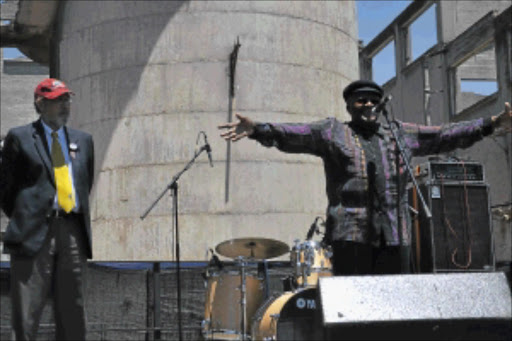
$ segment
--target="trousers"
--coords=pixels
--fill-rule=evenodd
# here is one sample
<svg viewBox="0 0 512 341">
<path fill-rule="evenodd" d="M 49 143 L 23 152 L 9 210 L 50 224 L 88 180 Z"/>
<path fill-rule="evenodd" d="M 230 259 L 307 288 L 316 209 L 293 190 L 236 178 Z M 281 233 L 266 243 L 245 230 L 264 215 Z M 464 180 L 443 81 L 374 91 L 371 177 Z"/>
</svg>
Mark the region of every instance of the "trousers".
<svg viewBox="0 0 512 341">
<path fill-rule="evenodd" d="M 86 320 L 84 304 L 84 287 L 86 267 L 86 243 L 80 215 L 72 214 L 49 218 L 50 222 L 49 231 L 41 249 L 33 256 L 11 254 L 11 291 L 12 313 L 12 340 L 36 340 L 40 319 L 48 297 L 53 298 L 53 307 L 56 329 L 56 340 L 85 340 L 86 334 Z"/>
<path fill-rule="evenodd" d="M 336 241 L 332 243 L 333 251 L 333 255 L 332 259 L 334 275 L 365 275 L 388 274 L 396 274 L 407 273 L 411 270 L 407 267 L 409 263 L 408 252 L 409 247 L 391 246 L 385 246 L 375 247 L 371 245 L 347 241 Z"/>
</svg>

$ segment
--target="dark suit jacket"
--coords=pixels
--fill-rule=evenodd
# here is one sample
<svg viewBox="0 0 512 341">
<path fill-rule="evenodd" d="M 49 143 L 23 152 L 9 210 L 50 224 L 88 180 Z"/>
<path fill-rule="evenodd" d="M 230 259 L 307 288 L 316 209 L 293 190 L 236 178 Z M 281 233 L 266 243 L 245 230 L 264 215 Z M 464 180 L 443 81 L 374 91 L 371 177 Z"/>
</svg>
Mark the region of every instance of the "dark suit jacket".
<svg viewBox="0 0 512 341">
<path fill-rule="evenodd" d="M 4 142 L 3 157 L 0 167 L 0 204 L 6 215 L 10 218 L 4 238 L 4 248 L 6 253 L 13 253 L 21 255 L 34 255 L 41 247 L 47 234 L 49 226 L 49 219 L 56 192 L 56 188 L 50 154 L 41 121 L 39 120 L 30 124 L 14 128 L 10 130 Z M 73 178 L 75 189 L 83 219 L 83 226 L 87 239 L 87 257 L 92 259 L 92 253 L 89 200 L 89 194 L 93 183 L 94 163 L 94 149 L 92 136 L 87 133 L 65 127 L 65 132 L 68 143 L 75 143 L 79 148 L 72 159 Z"/>
</svg>

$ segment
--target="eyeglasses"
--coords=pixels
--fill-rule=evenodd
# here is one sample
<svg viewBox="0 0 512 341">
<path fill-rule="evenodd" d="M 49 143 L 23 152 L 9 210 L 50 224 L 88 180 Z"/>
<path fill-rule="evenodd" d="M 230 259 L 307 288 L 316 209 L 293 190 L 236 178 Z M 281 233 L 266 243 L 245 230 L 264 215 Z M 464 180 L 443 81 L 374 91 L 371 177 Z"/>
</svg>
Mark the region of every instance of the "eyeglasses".
<svg viewBox="0 0 512 341">
<path fill-rule="evenodd" d="M 355 103 L 361 104 L 363 105 L 369 102 L 370 102 L 374 105 L 376 105 L 381 101 L 377 98 L 372 98 L 360 97 L 355 100 Z"/>
</svg>

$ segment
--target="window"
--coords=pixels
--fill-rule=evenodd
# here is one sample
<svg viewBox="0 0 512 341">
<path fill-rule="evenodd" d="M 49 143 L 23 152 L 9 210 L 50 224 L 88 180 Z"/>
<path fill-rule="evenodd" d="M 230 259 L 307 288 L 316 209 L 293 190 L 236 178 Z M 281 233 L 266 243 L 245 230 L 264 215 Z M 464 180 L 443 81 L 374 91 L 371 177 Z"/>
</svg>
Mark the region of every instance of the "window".
<svg viewBox="0 0 512 341">
<path fill-rule="evenodd" d="M 13 59 L 19 57 L 24 55 L 16 48 L 3 48 L 3 59 Z"/>
<path fill-rule="evenodd" d="M 372 58 L 372 63 L 373 81 L 381 85 L 385 83 L 396 76 L 395 51 L 395 42 L 396 41 L 392 40 Z"/>
<path fill-rule="evenodd" d="M 466 60 L 455 67 L 453 73 L 453 82 L 455 109 L 456 114 L 473 105 L 484 98 L 493 94 L 498 91 L 497 77 L 494 46 L 494 42 L 491 42 L 478 52 L 471 55 Z"/>
<path fill-rule="evenodd" d="M 415 20 L 412 23 L 409 27 L 410 39 L 410 48 L 412 55 L 412 61 L 416 59 L 433 46 L 437 44 L 437 30 L 436 9 L 436 5 L 434 5 L 429 7 L 426 11 Z"/>
</svg>

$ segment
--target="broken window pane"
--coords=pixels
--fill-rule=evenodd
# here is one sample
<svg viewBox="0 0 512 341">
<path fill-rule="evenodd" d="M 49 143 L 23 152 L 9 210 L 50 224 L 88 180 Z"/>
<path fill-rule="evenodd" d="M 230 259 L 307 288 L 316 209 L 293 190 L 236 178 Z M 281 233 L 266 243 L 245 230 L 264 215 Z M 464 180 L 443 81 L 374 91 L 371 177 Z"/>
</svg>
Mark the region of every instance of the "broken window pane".
<svg viewBox="0 0 512 341">
<path fill-rule="evenodd" d="M 496 66 L 495 58 L 494 43 L 492 42 L 483 49 L 472 55 L 462 63 L 455 68 L 454 76 L 455 110 L 457 114 L 488 96 L 494 94 L 498 90 Z"/>
</svg>

